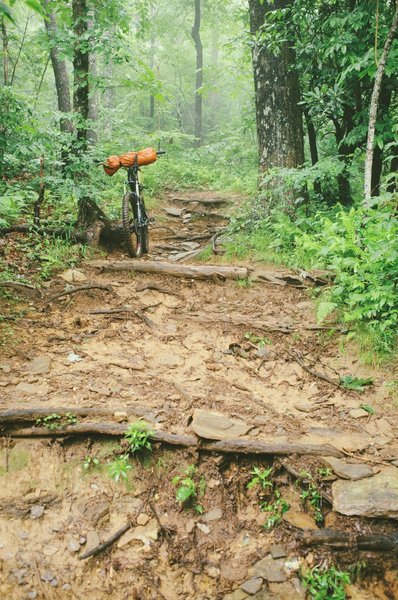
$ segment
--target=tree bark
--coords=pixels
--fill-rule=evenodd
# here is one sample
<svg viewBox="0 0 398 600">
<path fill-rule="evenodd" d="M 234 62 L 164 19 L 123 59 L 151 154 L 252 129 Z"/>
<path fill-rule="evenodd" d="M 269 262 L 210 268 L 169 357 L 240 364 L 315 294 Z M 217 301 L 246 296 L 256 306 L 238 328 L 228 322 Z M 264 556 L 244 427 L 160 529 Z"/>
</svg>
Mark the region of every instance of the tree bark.
<svg viewBox="0 0 398 600">
<path fill-rule="evenodd" d="M 377 533 L 359 534 L 355 532 L 348 531 L 341 531 L 329 529 L 313 530 L 309 530 L 301 532 L 299 538 L 304 545 L 314 546 L 323 545 L 342 550 L 356 549 L 374 551 L 379 551 L 386 552 L 398 550 L 398 534 L 388 536 Z"/>
<path fill-rule="evenodd" d="M 88 106 L 88 117 L 89 123 L 87 131 L 87 140 L 90 145 L 96 145 L 98 140 L 98 134 L 97 136 L 96 126 L 99 116 L 99 92 L 96 84 L 97 70 L 97 62 L 95 53 L 91 50 L 89 53 L 89 85 Z M 92 29 L 94 24 L 94 18 L 92 14 L 88 22 L 88 30 Z"/>
<path fill-rule="evenodd" d="M 369 117 L 368 132 L 366 148 L 365 170 L 364 181 L 364 193 L 365 201 L 369 201 L 372 196 L 372 173 L 374 154 L 374 149 L 375 129 L 382 81 L 386 64 L 394 37 L 395 37 L 398 27 L 398 0 L 397 0 L 395 13 L 393 19 L 383 50 L 377 69 L 374 84 L 369 111 Z"/>
<path fill-rule="evenodd" d="M 47 17 L 44 21 L 45 27 L 50 44 L 50 56 L 53 69 L 56 88 L 58 107 L 59 112 L 66 116 L 60 119 L 60 131 L 66 133 L 73 133 L 73 126 L 70 117 L 72 110 L 70 89 L 69 80 L 66 62 L 59 58 L 59 49 L 55 42 L 57 30 L 56 19 L 53 11 L 47 10 Z M 50 0 L 43 0 L 44 8 L 49 9 Z"/>
<path fill-rule="evenodd" d="M 195 113 L 194 132 L 195 138 L 194 147 L 200 147 L 202 143 L 202 99 L 203 71 L 203 48 L 200 35 L 201 13 L 201 0 L 195 0 L 195 16 L 194 23 L 191 34 L 195 44 L 196 54 L 196 71 L 195 94 Z"/>
<path fill-rule="evenodd" d="M 79 118 L 77 125 L 77 132 L 78 150 L 82 153 L 86 151 L 87 147 L 87 120 L 89 116 L 89 52 L 87 36 L 88 32 L 88 17 L 86 0 L 72 0 L 73 26 L 75 40 L 73 64 L 74 76 L 74 111 Z"/>
<path fill-rule="evenodd" d="M 3 16 L 1 23 L 2 40 L 3 54 L 3 72 L 4 86 L 7 86 L 9 83 L 9 65 L 8 42 L 8 38 L 6 26 L 4 17 Z"/>
<path fill-rule="evenodd" d="M 298 76 L 294 68 L 295 55 L 290 43 L 286 41 L 281 45 L 277 54 L 273 53 L 261 39 L 261 33 L 268 13 L 274 10 L 286 8 L 292 4 L 292 0 L 281 0 L 269 1 L 249 0 L 250 24 L 251 33 L 255 41 L 252 52 L 252 58 L 254 73 L 255 98 L 260 172 L 264 172 L 275 167 L 297 168 L 304 163 L 304 153 L 302 119 L 301 110 L 298 104 L 300 99 Z"/>
</svg>

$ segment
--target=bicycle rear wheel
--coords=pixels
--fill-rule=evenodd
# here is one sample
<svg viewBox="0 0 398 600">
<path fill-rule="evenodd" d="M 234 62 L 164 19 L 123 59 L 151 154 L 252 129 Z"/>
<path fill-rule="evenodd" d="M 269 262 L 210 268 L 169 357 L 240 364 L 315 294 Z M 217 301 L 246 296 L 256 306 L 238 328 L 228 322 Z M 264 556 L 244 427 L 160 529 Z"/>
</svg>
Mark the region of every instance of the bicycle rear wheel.
<svg viewBox="0 0 398 600">
<path fill-rule="evenodd" d="M 122 211 L 122 219 L 125 241 L 128 252 L 130 256 L 138 258 L 149 251 L 148 221 L 144 206 L 141 201 L 137 204 L 135 194 L 128 192 L 123 196 Z"/>
</svg>

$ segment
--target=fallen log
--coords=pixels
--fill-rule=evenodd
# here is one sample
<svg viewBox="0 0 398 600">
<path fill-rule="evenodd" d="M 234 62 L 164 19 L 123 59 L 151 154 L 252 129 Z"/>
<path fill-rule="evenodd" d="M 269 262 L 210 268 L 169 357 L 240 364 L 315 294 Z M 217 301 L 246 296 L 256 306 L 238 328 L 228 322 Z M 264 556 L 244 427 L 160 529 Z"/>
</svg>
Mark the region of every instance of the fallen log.
<svg viewBox="0 0 398 600">
<path fill-rule="evenodd" d="M 307 546 L 314 546 L 325 545 L 339 550 L 355 549 L 386 552 L 396 552 L 398 549 L 398 533 L 388 536 L 374 533 L 366 534 L 357 534 L 351 531 L 346 532 L 329 529 L 322 529 L 318 530 L 307 530 L 298 534 L 302 543 Z"/>
<path fill-rule="evenodd" d="M 182 313 L 181 312 L 170 315 L 170 318 L 177 320 L 191 320 L 203 323 L 226 323 L 236 325 L 241 325 L 260 330 L 275 331 L 285 333 L 291 333 L 293 330 L 292 324 L 275 321 L 261 320 L 252 319 L 243 315 L 231 314 L 218 314 L 196 313 Z"/>
<path fill-rule="evenodd" d="M 320 445 L 315 444 L 285 443 L 266 442 L 261 440 L 249 439 L 233 439 L 214 442 L 201 442 L 198 437 L 191 435 L 181 435 L 173 434 L 162 431 L 155 431 L 152 437 L 153 442 L 185 447 L 194 447 L 199 451 L 251 455 L 288 455 L 292 454 L 341 457 L 343 453 L 328 444 Z M 127 429 L 126 425 L 122 424 L 98 423 L 84 423 L 67 426 L 59 429 L 49 429 L 45 427 L 40 427 L 5 429 L 0 432 L 0 436 L 15 437 L 66 437 L 87 435 L 100 435 L 114 437 L 123 437 Z"/>
<path fill-rule="evenodd" d="M 138 260 L 114 261 L 95 260 L 85 262 L 86 266 L 101 269 L 107 269 L 113 271 L 125 271 L 134 272 L 153 273 L 193 279 L 211 279 L 218 277 L 225 279 L 247 279 L 248 275 L 248 269 L 243 267 L 239 267 L 212 265 L 180 265 L 172 263 Z"/>
<path fill-rule="evenodd" d="M 152 412 L 156 414 L 163 412 L 163 409 L 154 409 L 151 411 L 148 407 L 138 406 L 126 406 L 112 409 L 99 407 L 97 408 L 72 407 L 46 407 L 45 409 L 41 407 L 32 407 L 26 408 L 5 410 L 0 412 L 0 424 L 9 423 L 26 423 L 33 422 L 40 418 L 46 417 L 50 414 L 56 414 L 62 416 L 69 414 L 79 417 L 94 416 L 111 416 L 116 412 L 124 412 L 128 415 L 133 415 L 139 417 L 144 417 Z"/>
</svg>

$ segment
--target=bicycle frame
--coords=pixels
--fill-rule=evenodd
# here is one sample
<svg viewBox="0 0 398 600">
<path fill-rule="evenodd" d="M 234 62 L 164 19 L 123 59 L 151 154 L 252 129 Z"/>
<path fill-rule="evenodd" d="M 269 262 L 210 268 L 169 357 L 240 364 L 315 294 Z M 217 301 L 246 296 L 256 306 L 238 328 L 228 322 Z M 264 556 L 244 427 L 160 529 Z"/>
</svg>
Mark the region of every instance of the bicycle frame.
<svg viewBox="0 0 398 600">
<path fill-rule="evenodd" d="M 149 220 L 146 214 L 145 207 L 141 194 L 143 186 L 139 183 L 139 172 L 138 159 L 136 155 L 135 164 L 127 169 L 127 182 L 133 196 L 130 200 L 136 222 L 136 227 L 143 227 L 147 226 Z"/>
</svg>

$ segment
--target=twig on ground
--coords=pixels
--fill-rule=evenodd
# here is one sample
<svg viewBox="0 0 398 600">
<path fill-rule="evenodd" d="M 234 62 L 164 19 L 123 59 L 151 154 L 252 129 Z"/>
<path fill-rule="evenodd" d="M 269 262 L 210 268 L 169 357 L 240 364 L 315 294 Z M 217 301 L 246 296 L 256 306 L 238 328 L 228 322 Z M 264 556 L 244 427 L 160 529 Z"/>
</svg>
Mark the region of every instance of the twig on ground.
<svg viewBox="0 0 398 600">
<path fill-rule="evenodd" d="M 92 289 L 102 289 L 111 292 L 112 290 L 112 286 L 103 284 L 88 284 L 73 288 L 72 288 L 54 295 L 48 299 L 44 299 L 47 304 L 59 298 L 77 293 L 77 292 L 86 291 Z"/>
<path fill-rule="evenodd" d="M 104 542 L 100 544 L 94 548 L 84 553 L 83 555 L 79 556 L 79 560 L 83 560 L 96 555 L 108 548 L 112 545 L 125 533 L 132 527 L 132 523 L 130 519 L 123 527 L 118 530 Z"/>
<path fill-rule="evenodd" d="M 141 292 L 147 290 L 151 290 L 158 291 L 162 293 L 176 296 L 180 298 L 181 298 L 180 294 L 171 290 L 161 286 L 154 282 L 148 282 L 146 283 L 138 284 L 135 289 L 136 292 Z"/>
<path fill-rule="evenodd" d="M 317 371 L 307 366 L 302 356 L 297 351 L 293 351 L 288 353 L 305 371 L 311 375 L 328 383 L 336 387 L 340 387 L 340 381 L 335 381 L 337 380 L 332 379 L 325 374 Z"/>
</svg>

